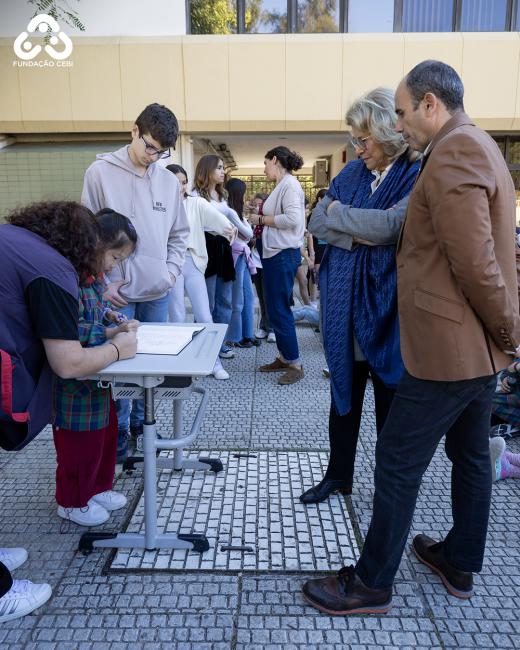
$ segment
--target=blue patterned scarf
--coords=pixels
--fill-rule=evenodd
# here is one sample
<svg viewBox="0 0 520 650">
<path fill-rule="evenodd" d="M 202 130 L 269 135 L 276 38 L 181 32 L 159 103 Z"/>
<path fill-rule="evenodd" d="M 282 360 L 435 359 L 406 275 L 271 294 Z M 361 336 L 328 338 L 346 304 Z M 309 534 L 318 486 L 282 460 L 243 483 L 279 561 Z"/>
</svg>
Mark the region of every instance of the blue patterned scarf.
<svg viewBox="0 0 520 650">
<path fill-rule="evenodd" d="M 353 341 L 354 334 L 370 367 L 388 386 L 395 387 L 404 369 L 400 353 L 399 327 L 397 304 L 396 245 L 378 246 L 358 245 L 351 251 L 328 245 L 320 267 L 320 289 L 323 325 L 323 340 L 331 378 L 332 402 L 339 416 L 347 414 L 351 408 L 352 373 L 354 360 Z M 419 162 L 411 163 L 405 153 L 396 160 L 385 178 L 372 195 L 370 186 L 374 178 L 361 159 L 349 162 L 331 184 L 328 194 L 342 203 L 355 208 L 374 209 L 388 209 L 410 193 L 420 166 Z"/>
</svg>

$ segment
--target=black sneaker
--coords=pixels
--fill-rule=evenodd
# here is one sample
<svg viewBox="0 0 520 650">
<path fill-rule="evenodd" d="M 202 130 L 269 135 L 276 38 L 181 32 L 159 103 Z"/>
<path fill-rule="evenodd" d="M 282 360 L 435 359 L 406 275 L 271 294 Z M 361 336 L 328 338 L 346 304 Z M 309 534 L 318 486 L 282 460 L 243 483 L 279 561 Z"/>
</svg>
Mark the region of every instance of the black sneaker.
<svg viewBox="0 0 520 650">
<path fill-rule="evenodd" d="M 419 561 L 426 565 L 433 571 L 438 574 L 447 590 L 452 595 L 458 598 L 467 599 L 473 595 L 473 576 L 472 572 L 468 572 L 457 569 L 448 563 L 444 556 L 443 546 L 444 542 L 438 542 L 424 534 L 420 534 L 415 537 L 412 543 L 412 549 Z"/>
</svg>

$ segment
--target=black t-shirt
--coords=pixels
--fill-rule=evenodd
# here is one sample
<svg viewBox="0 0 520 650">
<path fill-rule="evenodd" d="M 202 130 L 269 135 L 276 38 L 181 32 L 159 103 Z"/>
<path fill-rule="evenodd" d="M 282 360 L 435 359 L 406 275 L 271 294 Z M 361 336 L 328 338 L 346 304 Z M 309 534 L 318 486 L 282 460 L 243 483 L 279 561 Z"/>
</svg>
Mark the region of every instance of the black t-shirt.
<svg viewBox="0 0 520 650">
<path fill-rule="evenodd" d="M 78 331 L 79 309 L 78 300 L 54 283 L 46 278 L 40 277 L 29 284 L 26 289 L 25 296 L 28 307 L 29 315 L 35 336 L 40 339 L 78 340 Z"/>
</svg>

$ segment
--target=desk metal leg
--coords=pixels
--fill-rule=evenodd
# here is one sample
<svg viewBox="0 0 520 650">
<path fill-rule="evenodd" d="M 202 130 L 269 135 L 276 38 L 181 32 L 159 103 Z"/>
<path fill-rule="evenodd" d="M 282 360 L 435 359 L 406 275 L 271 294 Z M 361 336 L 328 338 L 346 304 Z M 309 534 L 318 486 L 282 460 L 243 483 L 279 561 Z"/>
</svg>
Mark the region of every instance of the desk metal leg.
<svg viewBox="0 0 520 650">
<path fill-rule="evenodd" d="M 202 534 L 157 535 L 157 482 L 156 433 L 156 426 L 154 414 L 154 389 L 145 387 L 145 409 L 143 429 L 144 469 L 144 493 L 145 527 L 144 535 L 135 533 L 123 533 L 117 534 L 96 532 L 83 534 L 79 543 L 79 550 L 89 552 L 98 547 L 113 548 L 132 547 L 153 550 L 159 548 L 180 548 L 203 552 L 209 549 L 208 539 Z"/>
<path fill-rule="evenodd" d="M 174 456 L 173 469 L 179 471 L 184 469 L 201 470 L 205 471 L 209 470 L 217 473 L 223 470 L 223 465 L 220 459 L 216 459 L 204 457 L 199 457 L 196 459 L 188 459 L 184 457 L 183 449 L 179 448 L 174 451 Z M 175 401 L 173 404 L 173 426 L 174 424 L 173 435 L 174 439 L 178 439 L 183 436 L 182 405 L 182 401 Z M 169 459 L 159 459 L 159 463 L 160 461 Z M 161 462 L 161 467 L 164 467 Z"/>
</svg>

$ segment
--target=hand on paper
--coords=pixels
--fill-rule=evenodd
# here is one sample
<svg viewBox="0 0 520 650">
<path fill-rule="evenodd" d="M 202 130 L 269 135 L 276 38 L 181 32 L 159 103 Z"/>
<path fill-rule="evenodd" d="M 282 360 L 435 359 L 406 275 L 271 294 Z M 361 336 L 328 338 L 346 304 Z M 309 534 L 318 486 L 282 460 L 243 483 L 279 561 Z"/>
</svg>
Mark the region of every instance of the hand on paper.
<svg viewBox="0 0 520 650">
<path fill-rule="evenodd" d="M 135 356 L 137 348 L 136 329 L 128 332 L 119 332 L 112 338 L 112 342 L 116 344 L 119 350 L 119 359 L 122 360 L 131 358 Z"/>
</svg>

